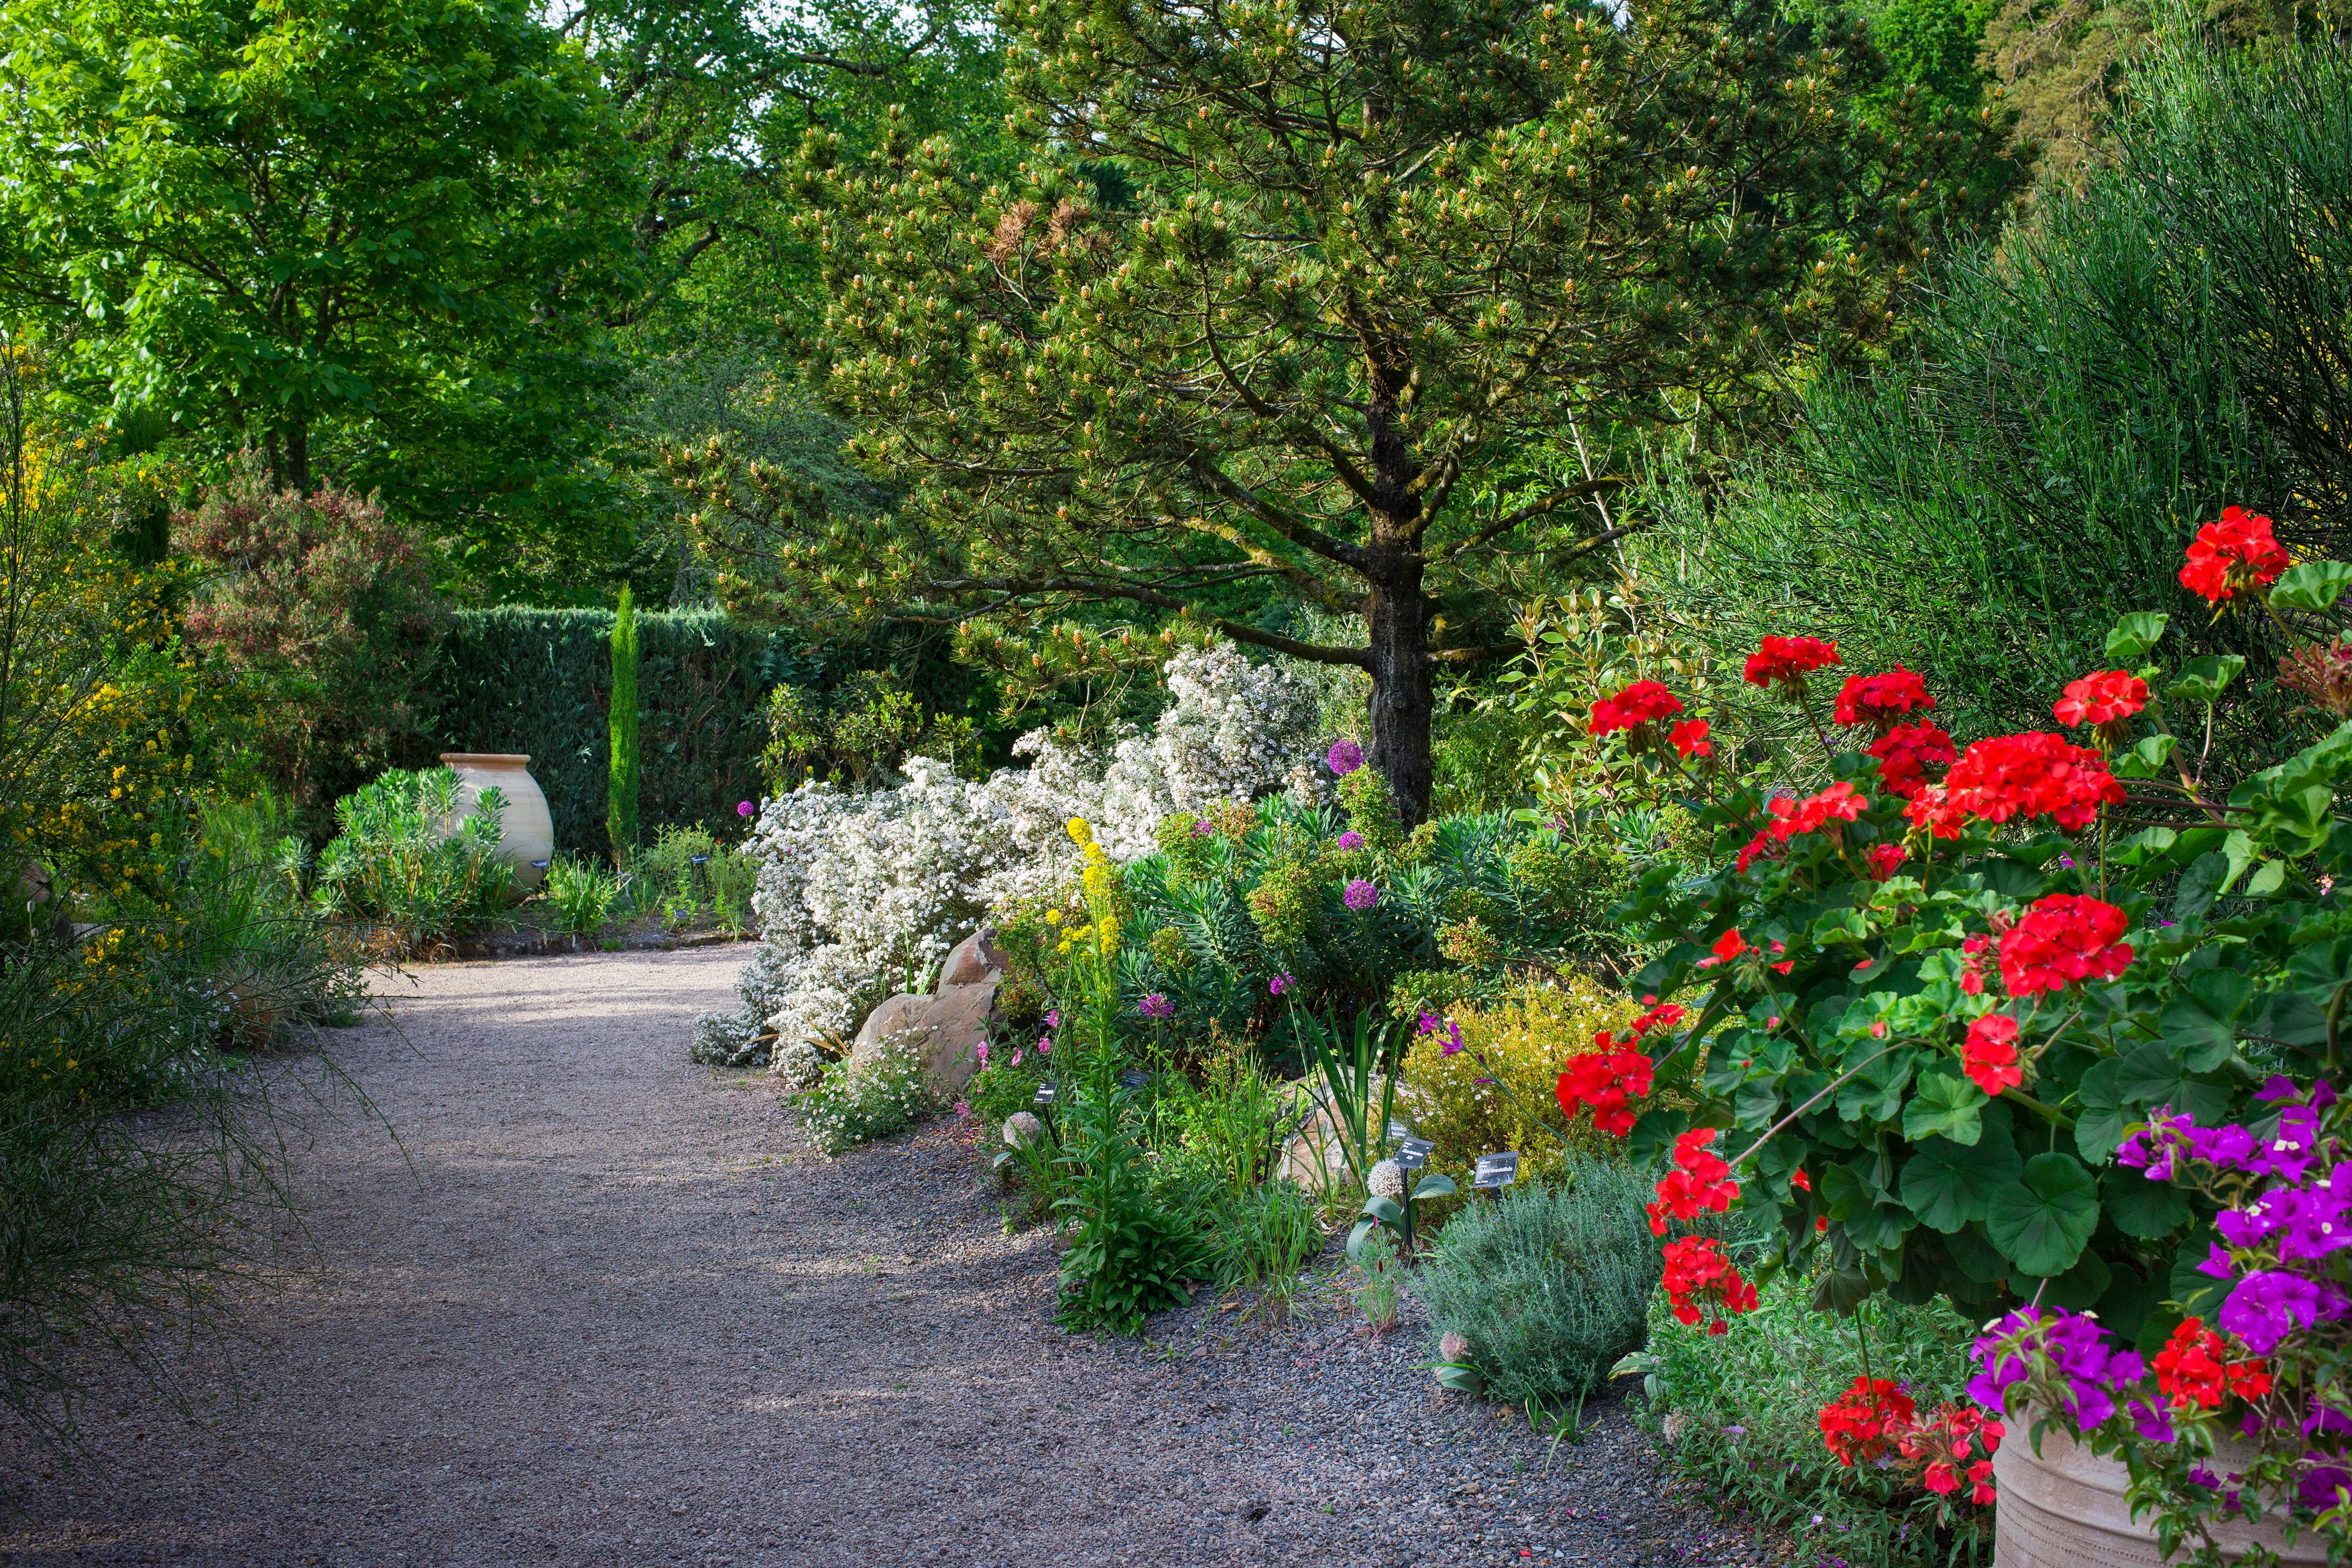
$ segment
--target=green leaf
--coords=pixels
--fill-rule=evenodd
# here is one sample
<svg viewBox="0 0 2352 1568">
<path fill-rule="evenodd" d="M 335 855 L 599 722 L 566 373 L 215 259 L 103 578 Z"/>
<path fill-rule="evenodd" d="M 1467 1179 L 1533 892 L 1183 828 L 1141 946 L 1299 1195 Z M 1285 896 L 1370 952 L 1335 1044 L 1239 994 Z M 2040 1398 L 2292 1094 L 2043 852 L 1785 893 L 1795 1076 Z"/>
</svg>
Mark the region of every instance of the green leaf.
<svg viewBox="0 0 2352 1568">
<path fill-rule="evenodd" d="M 2003 1186 L 1990 1197 L 1987 1226 L 1991 1239 L 2022 1273 L 2044 1279 L 2063 1275 L 2074 1267 L 2097 1227 L 2099 1209 L 2096 1183 L 2088 1170 L 2072 1155 L 2053 1152 L 2038 1155 L 2026 1162 L 2020 1179 Z"/>
<path fill-rule="evenodd" d="M 2352 564 L 2335 560 L 2318 560 L 2294 567 L 2279 578 L 2269 592 L 2268 602 L 2272 609 L 2323 612 L 2333 607 L 2348 584 L 2352 586 Z"/>
<path fill-rule="evenodd" d="M 2117 1166 L 2103 1175 L 2102 1185 L 2105 1211 L 2119 1230 L 2129 1236 L 2156 1241 L 2170 1235 L 2189 1218 L 2189 1206 L 2169 1182 L 2149 1180 L 2141 1170 Z"/>
<path fill-rule="evenodd" d="M 1916 1144 L 1934 1134 L 1959 1145 L 1975 1145 L 1981 1134 L 1979 1109 L 1988 1099 L 1971 1081 L 1941 1072 L 1922 1073 L 1903 1112 L 1902 1126 L 1905 1138 Z"/>
<path fill-rule="evenodd" d="M 2159 1028 L 2163 1044 L 2176 1053 L 2191 1071 L 2210 1071 L 2231 1056 L 2237 1036 L 2235 1021 L 2253 994 L 2253 983 L 2237 969 L 2217 968 L 2197 973 L 2163 1009 Z"/>
<path fill-rule="evenodd" d="M 1904 1089 L 1908 1082 L 1918 1053 L 1909 1050 L 1894 1050 L 1840 1088 L 1835 1102 L 1841 1119 L 1886 1123 L 1900 1113 L 1904 1100 Z"/>
<path fill-rule="evenodd" d="M 2044 1280 L 2022 1277 L 2013 1282 L 2018 1294 L 2030 1298 L 2038 1296 L 2045 1304 L 2076 1310 L 2091 1307 L 2108 1288 L 2112 1276 L 2107 1264 L 2095 1253 L 2084 1252 L 2074 1265 L 2059 1276 Z"/>
<path fill-rule="evenodd" d="M 2191 920 L 2205 914 L 2213 904 L 2231 871 L 2230 856 L 2219 851 L 2202 854 L 2186 869 L 2178 886 L 2172 907 L 2172 916 L 2175 921 Z"/>
<path fill-rule="evenodd" d="M 2179 1249 L 2171 1274 L 2171 1296 L 2188 1313 L 2211 1320 L 2227 1292 L 2234 1284 L 2233 1278 L 2215 1279 L 2201 1272 L 2199 1266 L 2206 1260 L 2211 1234 L 2209 1230 Z"/>
<path fill-rule="evenodd" d="M 2270 898 L 2284 886 L 2290 867 L 2284 860 L 2269 859 L 2262 862 L 2252 877 L 2248 882 L 2243 891 L 2246 898 Z"/>
<path fill-rule="evenodd" d="M 2222 693 L 2244 668 L 2246 661 L 2241 654 L 2202 656 L 2189 663 L 2179 678 L 2164 693 L 2167 701 L 2178 700 L 2209 706 L 2218 701 Z"/>
<path fill-rule="evenodd" d="M 2141 612 L 2122 616 L 2106 635 L 2105 649 L 2107 657 L 2126 664 L 2139 659 L 2163 636 L 2168 623 L 2168 616 L 2161 612 Z"/>
<path fill-rule="evenodd" d="M 2202 1125 L 2215 1125 L 2230 1108 L 2230 1094 L 2225 1089 L 2193 1079 L 2186 1063 L 2166 1042 L 2159 1040 L 2142 1045 L 2122 1059 L 2122 1071 L 2117 1085 L 2122 1103 L 2127 1106 L 2170 1106 L 2176 1113 L 2189 1113 Z"/>
<path fill-rule="evenodd" d="M 2323 1044 L 2326 1038 L 2326 1018 L 2325 1007 L 2309 994 L 2294 989 L 2271 994 L 2246 1029 L 2249 1035 L 2290 1045 L 2309 1047 Z"/>
<path fill-rule="evenodd" d="M 1856 1247 L 1883 1251 L 1898 1247 L 1906 1231 L 1915 1223 L 1915 1217 L 1907 1207 L 1889 1200 L 1872 1204 L 1866 1210 L 1843 1222 L 1847 1235 Z"/>
<path fill-rule="evenodd" d="M 1967 1148 L 1939 1136 L 1922 1142 L 1905 1166 L 1898 1185 L 1902 1198 L 1927 1226 L 1948 1235 L 1960 1230 L 1972 1221 L 1988 1218 L 1992 1196 L 2021 1176 L 2022 1162 L 2010 1139 L 2004 1134 L 1983 1139 L 1979 1145 Z"/>
<path fill-rule="evenodd" d="M 1830 1165 L 1822 1171 L 1819 1183 L 1822 1205 L 1832 1219 L 1842 1221 L 1860 1217 L 1885 1194 L 1873 1181 L 1848 1163 Z"/>
<path fill-rule="evenodd" d="M 1456 1185 L 1452 1178 L 1444 1175 L 1433 1173 L 1423 1177 L 1413 1189 L 1412 1197 L 1417 1201 L 1454 1195 L 1457 1190 Z"/>
<path fill-rule="evenodd" d="M 2012 1271 L 2008 1260 L 1987 1240 L 1982 1224 L 1973 1224 L 1945 1238 L 1946 1249 L 1963 1275 L 1979 1284 L 1991 1284 L 2008 1278 Z"/>
<path fill-rule="evenodd" d="M 2147 779 L 2157 777 L 2165 770 L 2177 746 L 2177 738 L 2168 733 L 2146 737 L 2114 758 L 2111 769 L 2116 777 L 2124 779 Z M 2168 840 L 2172 836 L 2172 830 L 2149 830 L 2164 832 Z"/>
<path fill-rule="evenodd" d="M 2113 1155 L 2132 1118 L 2124 1108 L 2121 1085 L 2123 1063 L 2119 1057 L 2099 1061 L 2084 1073 L 2078 1083 L 2078 1106 L 2074 1131 L 2076 1145 L 2084 1159 L 2093 1165 L 2104 1165 Z"/>
</svg>

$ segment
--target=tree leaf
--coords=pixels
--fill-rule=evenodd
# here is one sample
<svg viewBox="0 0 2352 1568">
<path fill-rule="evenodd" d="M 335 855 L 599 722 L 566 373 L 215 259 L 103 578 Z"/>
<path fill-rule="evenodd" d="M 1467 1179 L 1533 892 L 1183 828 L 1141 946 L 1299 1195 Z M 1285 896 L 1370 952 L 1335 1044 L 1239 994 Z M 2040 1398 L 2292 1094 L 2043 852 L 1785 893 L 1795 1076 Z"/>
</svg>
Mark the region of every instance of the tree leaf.
<svg viewBox="0 0 2352 1568">
<path fill-rule="evenodd" d="M 1931 1136 L 1938 1136 L 1955 1145 L 1974 1145 L 1981 1134 L 1979 1110 L 1988 1097 L 1970 1081 L 1938 1071 L 1922 1073 L 1904 1108 L 1902 1124 L 1905 1138 L 1916 1144 Z"/>
<path fill-rule="evenodd" d="M 2021 1177 L 2023 1166 L 2018 1153 L 2005 1134 L 1995 1133 L 1973 1147 L 1965 1147 L 1942 1137 L 1930 1137 L 1920 1144 L 1904 1168 L 1898 1185 L 1901 1197 L 1923 1223 L 1945 1234 L 1956 1233 L 1973 1221 L 1988 1218 L 1992 1196 Z"/>
<path fill-rule="evenodd" d="M 2075 1264 L 2096 1228 L 2100 1211 L 2096 1184 L 2090 1172 L 2072 1155 L 2053 1152 L 2036 1155 L 2026 1162 L 2020 1178 L 2000 1187 L 1991 1197 L 1986 1228 L 1991 1239 L 2017 1266 L 2019 1273 L 2047 1279 L 2063 1275 Z"/>
</svg>

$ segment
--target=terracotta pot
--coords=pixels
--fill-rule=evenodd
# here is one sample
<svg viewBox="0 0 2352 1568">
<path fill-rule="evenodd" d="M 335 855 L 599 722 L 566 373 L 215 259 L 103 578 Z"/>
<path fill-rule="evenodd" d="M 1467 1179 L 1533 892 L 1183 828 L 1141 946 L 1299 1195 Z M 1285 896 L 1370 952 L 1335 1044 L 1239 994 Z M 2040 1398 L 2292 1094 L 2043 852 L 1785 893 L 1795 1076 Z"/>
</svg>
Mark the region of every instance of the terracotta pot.
<svg viewBox="0 0 2352 1568">
<path fill-rule="evenodd" d="M 517 885 L 526 892 L 537 887 L 554 852 L 551 819 L 546 798 L 528 770 L 528 754 L 444 753 L 439 760 L 457 774 L 461 784 L 456 801 L 458 820 L 470 813 L 480 791 L 492 786 L 501 789 L 505 803 L 500 818 L 500 855 L 515 867 Z"/>
<path fill-rule="evenodd" d="M 2127 1470 L 2121 1461 L 2096 1456 L 2055 1427 L 2044 1431 L 2038 1458 L 2029 1438 L 2030 1418 L 2015 1420 L 1994 1459 L 1999 1493 L 1994 1568 L 2158 1568 L 2165 1561 L 2158 1555 L 2152 1515 L 2135 1521 L 2126 1500 Z M 2328 1557 L 2322 1538 L 2305 1530 L 2287 1547 L 2275 1526 L 2267 1522 L 2258 1530 L 2241 1521 L 2216 1529 L 2216 1541 L 2232 1561 L 2256 1542 L 2278 1553 L 2284 1565 L 2325 1564 Z M 2231 1468 L 2232 1449 L 2225 1446 L 2214 1458 L 2217 1470 Z M 2185 1546 L 2173 1561 L 2185 1561 L 2191 1554 Z"/>
</svg>

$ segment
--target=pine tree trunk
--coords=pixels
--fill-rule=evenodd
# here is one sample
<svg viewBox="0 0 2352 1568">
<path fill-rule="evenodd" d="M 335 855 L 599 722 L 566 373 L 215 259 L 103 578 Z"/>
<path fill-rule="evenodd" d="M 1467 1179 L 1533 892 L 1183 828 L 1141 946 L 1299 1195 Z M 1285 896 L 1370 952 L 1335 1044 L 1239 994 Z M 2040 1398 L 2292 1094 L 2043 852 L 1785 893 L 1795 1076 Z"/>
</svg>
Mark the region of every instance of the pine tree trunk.
<svg viewBox="0 0 2352 1568">
<path fill-rule="evenodd" d="M 1375 575 L 1366 608 L 1373 689 L 1370 703 L 1370 747 L 1368 760 L 1387 782 L 1406 826 L 1417 825 L 1428 814 L 1433 785 L 1432 735 L 1433 710 L 1432 668 L 1426 647 L 1430 604 L 1422 592 L 1423 562 L 1416 550 L 1395 549 Z"/>
</svg>

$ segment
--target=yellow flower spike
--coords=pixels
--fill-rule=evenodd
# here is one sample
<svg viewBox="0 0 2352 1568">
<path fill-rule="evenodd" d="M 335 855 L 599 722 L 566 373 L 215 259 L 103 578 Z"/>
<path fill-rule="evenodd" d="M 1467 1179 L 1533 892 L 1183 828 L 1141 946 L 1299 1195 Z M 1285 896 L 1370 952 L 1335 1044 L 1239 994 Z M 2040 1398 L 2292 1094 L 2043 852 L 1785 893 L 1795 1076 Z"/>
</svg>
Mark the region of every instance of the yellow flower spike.
<svg viewBox="0 0 2352 1568">
<path fill-rule="evenodd" d="M 1051 925 L 1059 926 L 1065 918 L 1061 910 L 1055 908 L 1047 910 L 1045 914 L 1044 918 Z"/>
<path fill-rule="evenodd" d="M 1093 831 L 1084 818 L 1073 816 L 1066 824 L 1067 832 L 1073 841 L 1082 846 L 1089 845 L 1093 841 Z"/>
</svg>

